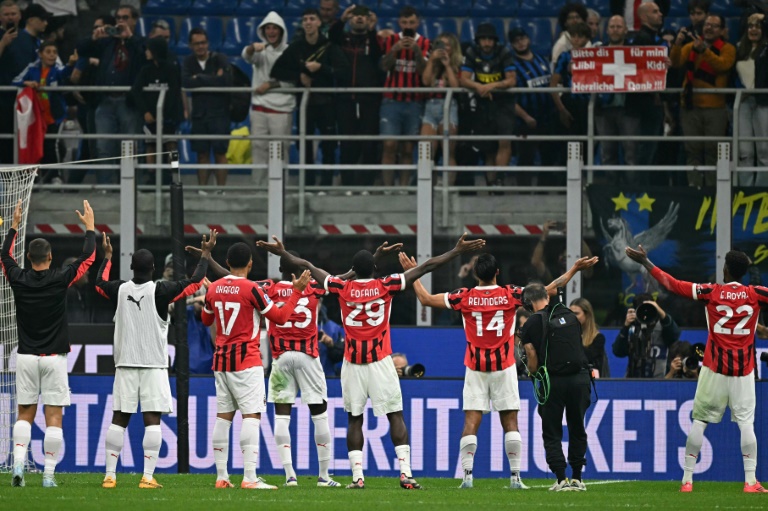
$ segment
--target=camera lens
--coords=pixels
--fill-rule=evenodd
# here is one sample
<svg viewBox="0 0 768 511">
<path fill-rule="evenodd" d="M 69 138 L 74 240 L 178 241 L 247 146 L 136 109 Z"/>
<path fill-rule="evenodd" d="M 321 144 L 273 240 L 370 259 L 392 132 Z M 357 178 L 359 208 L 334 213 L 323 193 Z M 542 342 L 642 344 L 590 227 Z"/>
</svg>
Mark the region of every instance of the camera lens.
<svg viewBox="0 0 768 511">
<path fill-rule="evenodd" d="M 424 376 L 425 372 L 425 366 L 421 364 L 417 363 L 412 365 L 406 366 L 403 370 L 403 375 L 407 377 L 420 378 Z"/>
</svg>

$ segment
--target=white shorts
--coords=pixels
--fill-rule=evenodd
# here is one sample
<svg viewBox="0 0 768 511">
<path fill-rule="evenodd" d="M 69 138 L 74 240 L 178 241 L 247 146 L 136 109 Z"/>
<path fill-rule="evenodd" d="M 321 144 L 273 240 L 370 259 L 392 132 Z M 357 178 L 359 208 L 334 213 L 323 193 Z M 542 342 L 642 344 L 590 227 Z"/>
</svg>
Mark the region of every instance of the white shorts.
<svg viewBox="0 0 768 511">
<path fill-rule="evenodd" d="M 18 354 L 16 365 L 16 381 L 17 401 L 18 405 L 37 405 L 41 395 L 43 405 L 60 406 L 70 406 L 70 391 L 68 382 L 67 361 L 67 354 L 48 355 L 44 356 L 25 354 Z"/>
<path fill-rule="evenodd" d="M 255 366 L 240 371 L 230 372 L 214 371 L 217 405 L 217 413 L 228 413 L 238 410 L 243 414 L 252 414 L 266 412 L 266 403 L 264 379 L 264 371 L 262 366 Z"/>
<path fill-rule="evenodd" d="M 140 403 L 142 412 L 158 412 L 167 414 L 173 412 L 173 404 L 167 368 L 160 368 L 118 367 L 115 371 L 115 378 L 113 388 L 113 410 L 132 414 L 138 412 Z"/>
<path fill-rule="evenodd" d="M 342 366 L 341 375 L 341 384 L 345 411 L 355 416 L 363 415 L 369 396 L 370 397 L 375 417 L 404 410 L 398 375 L 390 355 L 382 360 L 366 364 L 354 364 L 345 359 Z"/>
<path fill-rule="evenodd" d="M 463 411 L 480 411 L 484 413 L 489 413 L 492 407 L 493 411 L 520 410 L 520 401 L 516 368 L 514 364 L 501 371 L 480 372 L 466 367 L 463 394 Z"/>
<path fill-rule="evenodd" d="M 726 407 L 730 407 L 732 421 L 741 424 L 753 424 L 756 405 L 755 380 L 754 371 L 745 376 L 728 376 L 717 373 L 704 366 L 700 370 L 695 396 L 692 415 L 694 419 L 709 423 L 720 423 Z"/>
<path fill-rule="evenodd" d="M 273 361 L 269 381 L 268 402 L 282 404 L 293 404 L 299 391 L 301 392 L 302 402 L 306 404 L 321 404 L 327 400 L 327 389 L 325 377 L 320 360 L 305 353 L 294 351 L 287 351 Z"/>
</svg>

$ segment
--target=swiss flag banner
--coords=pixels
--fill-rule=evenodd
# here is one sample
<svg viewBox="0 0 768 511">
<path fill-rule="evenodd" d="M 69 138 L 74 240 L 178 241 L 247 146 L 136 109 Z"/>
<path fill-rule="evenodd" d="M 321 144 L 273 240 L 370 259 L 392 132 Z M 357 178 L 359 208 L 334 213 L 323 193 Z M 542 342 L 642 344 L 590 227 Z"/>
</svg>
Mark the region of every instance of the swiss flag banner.
<svg viewBox="0 0 768 511">
<path fill-rule="evenodd" d="M 667 48 L 660 46 L 614 47 L 607 46 L 572 50 L 572 82 L 571 89 L 573 93 L 612 93 L 662 91 L 666 89 Z"/>
</svg>

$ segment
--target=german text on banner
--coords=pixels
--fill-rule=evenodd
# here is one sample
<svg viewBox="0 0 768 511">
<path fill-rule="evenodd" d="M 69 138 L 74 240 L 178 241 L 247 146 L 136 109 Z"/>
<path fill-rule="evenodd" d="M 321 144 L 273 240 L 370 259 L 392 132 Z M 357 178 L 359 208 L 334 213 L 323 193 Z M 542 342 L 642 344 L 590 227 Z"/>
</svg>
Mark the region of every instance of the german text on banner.
<svg viewBox="0 0 768 511">
<path fill-rule="evenodd" d="M 666 87 L 667 49 L 661 46 L 640 46 L 638 47 L 597 47 L 572 50 L 572 82 L 571 89 L 573 93 L 610 93 L 663 91 Z"/>
</svg>

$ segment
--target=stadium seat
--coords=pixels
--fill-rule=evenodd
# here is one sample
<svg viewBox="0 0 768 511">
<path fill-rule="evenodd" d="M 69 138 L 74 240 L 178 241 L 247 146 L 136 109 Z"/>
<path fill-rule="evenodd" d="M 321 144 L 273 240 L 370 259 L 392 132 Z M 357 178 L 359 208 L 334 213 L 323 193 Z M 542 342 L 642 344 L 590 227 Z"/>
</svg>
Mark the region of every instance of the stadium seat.
<svg viewBox="0 0 768 511">
<path fill-rule="evenodd" d="M 684 17 L 688 15 L 688 0 L 670 0 L 670 9 L 667 15 L 669 17 Z"/>
<path fill-rule="evenodd" d="M 239 57 L 235 57 L 230 60 L 231 64 L 236 66 L 240 69 L 252 80 L 253 74 L 253 66 L 245 61 L 245 60 Z"/>
<path fill-rule="evenodd" d="M 517 2 L 506 0 L 475 0 L 470 13 L 472 17 L 511 16 L 517 16 L 518 6 Z"/>
<path fill-rule="evenodd" d="M 423 10 L 425 19 L 429 19 L 435 17 L 464 17 L 468 15 L 472 7 L 472 3 L 471 0 L 427 0 Z"/>
<path fill-rule="evenodd" d="M 203 16 L 222 15 L 228 16 L 233 14 L 237 8 L 238 0 L 194 0 L 189 10 L 190 15 L 199 15 Z"/>
<path fill-rule="evenodd" d="M 400 32 L 400 29 L 397 18 L 378 18 L 378 30 L 386 29 L 390 29 L 396 32 Z"/>
<path fill-rule="evenodd" d="M 522 17 L 556 17 L 564 2 L 560 0 L 523 0 L 520 4 L 517 12 L 517 16 Z"/>
<path fill-rule="evenodd" d="M 316 0 L 288 0 L 284 8 L 283 12 L 285 16 L 291 16 L 300 17 L 305 9 L 312 8 L 316 8 L 317 4 Z"/>
<path fill-rule="evenodd" d="M 458 37 L 459 30 L 457 21 L 453 18 L 443 18 L 431 19 L 429 18 L 422 21 L 422 33 L 431 40 L 434 41 L 441 33 L 453 33 Z"/>
<path fill-rule="evenodd" d="M 742 34 L 740 20 L 737 16 L 733 18 L 726 18 L 726 26 L 728 30 L 728 34 L 726 36 L 726 40 L 731 43 L 735 45 L 737 44 Z"/>
<path fill-rule="evenodd" d="M 235 12 L 236 16 L 261 16 L 266 14 L 271 11 L 274 11 L 280 14 L 284 11 L 285 4 L 284 0 L 241 0 Z"/>
<path fill-rule="evenodd" d="M 413 6 L 421 13 L 424 7 L 423 0 L 422 2 L 406 0 L 381 0 L 376 11 L 377 15 L 382 16 L 390 16 L 397 17 L 401 9 L 406 6 Z"/>
<path fill-rule="evenodd" d="M 599 13 L 601 17 L 606 19 L 611 16 L 610 9 L 610 2 L 603 0 L 583 0 L 580 2 L 585 4 L 587 8 L 593 9 Z M 553 12 L 551 16 L 556 16 L 558 12 Z"/>
<path fill-rule="evenodd" d="M 553 44 L 553 40 L 552 25 L 550 20 L 546 18 L 538 18 L 540 19 L 516 20 L 511 20 L 507 33 L 516 27 L 523 28 L 528 34 L 531 40 L 531 49 L 536 53 L 549 57 Z"/>
<path fill-rule="evenodd" d="M 171 34 L 171 39 L 169 45 L 170 47 L 174 47 L 176 42 L 176 28 L 174 19 L 172 17 L 150 16 L 142 16 L 137 23 L 137 33 L 142 37 L 147 37 L 151 31 L 152 25 L 156 20 L 163 19 L 168 23 Z"/>
<path fill-rule="evenodd" d="M 741 9 L 735 5 L 736 0 L 718 0 L 714 2 L 713 1 L 710 11 L 717 14 L 720 14 L 727 17 L 733 16 L 737 17 L 741 15 Z"/>
<path fill-rule="evenodd" d="M 461 41 L 474 41 L 476 27 L 483 23 L 490 23 L 495 26 L 497 35 L 498 35 L 500 44 L 506 44 L 507 36 L 504 21 L 499 18 L 487 18 L 485 19 L 466 19 L 462 22 L 461 29 Z"/>
<path fill-rule="evenodd" d="M 240 55 L 244 46 L 260 40 L 256 34 L 256 29 L 262 18 L 256 18 L 234 17 L 227 20 L 224 40 L 220 50 L 229 55 Z"/>
<path fill-rule="evenodd" d="M 664 18 L 664 29 L 670 29 L 678 32 L 681 28 L 689 25 L 690 21 L 688 17 L 680 17 L 676 18 Z"/>
<path fill-rule="evenodd" d="M 184 55 L 191 53 L 188 43 L 190 31 L 196 27 L 201 27 L 207 31 L 209 43 L 209 49 L 212 51 L 218 51 L 222 45 L 223 31 L 221 18 L 217 17 L 190 17 L 183 20 L 179 34 L 179 39 L 176 48 L 177 54 Z"/>
<path fill-rule="evenodd" d="M 171 15 L 182 15 L 187 13 L 191 3 L 191 0 L 150 0 L 141 8 L 142 14 Z"/>
</svg>

